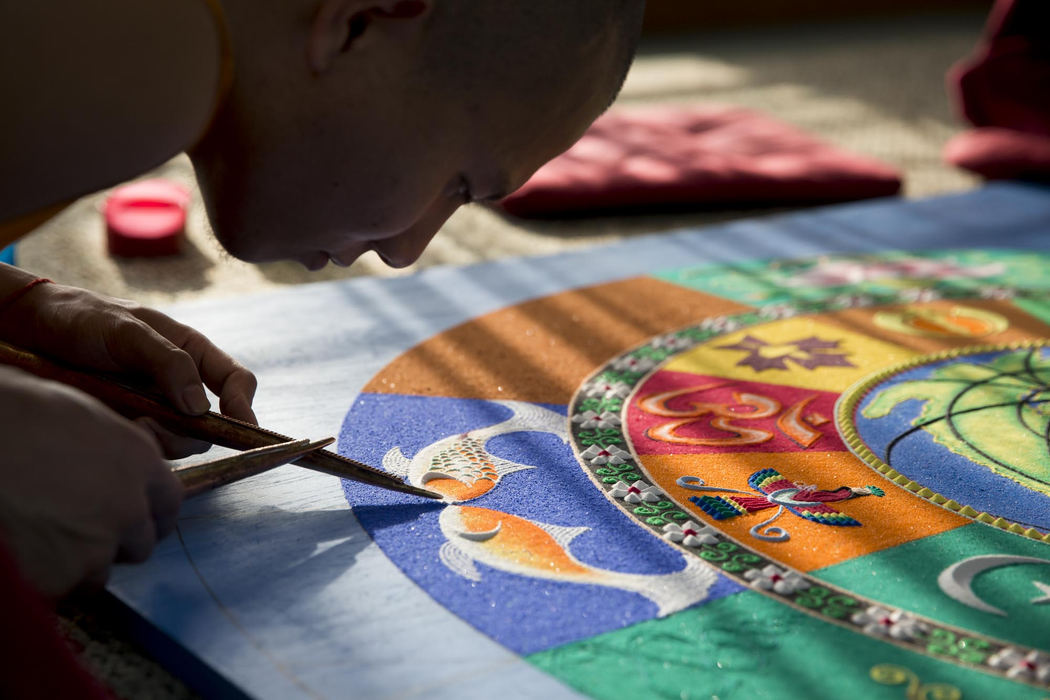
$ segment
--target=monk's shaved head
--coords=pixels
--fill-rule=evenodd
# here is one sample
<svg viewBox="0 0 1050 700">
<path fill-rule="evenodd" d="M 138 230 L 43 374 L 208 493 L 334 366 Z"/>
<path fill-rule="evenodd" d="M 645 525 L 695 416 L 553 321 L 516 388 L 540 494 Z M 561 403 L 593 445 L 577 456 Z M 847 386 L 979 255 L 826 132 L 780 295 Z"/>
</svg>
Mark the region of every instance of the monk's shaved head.
<svg viewBox="0 0 1050 700">
<path fill-rule="evenodd" d="M 521 67 L 549 66 L 555 71 L 532 70 L 531 75 L 538 84 L 558 80 L 568 61 L 577 61 L 600 50 L 608 52 L 604 84 L 614 94 L 618 92 L 626 76 L 636 49 L 645 4 L 644 0 L 488 0 L 448 0 L 435 8 L 433 46 L 440 46 L 439 54 L 431 57 L 435 68 L 442 71 L 476 74 L 479 70 L 490 73 L 510 70 L 509 60 Z M 449 44 L 447 40 L 451 33 L 460 39 Z"/>
<path fill-rule="evenodd" d="M 230 98 L 207 136 L 191 154 L 218 238 L 234 256 L 253 261 L 292 258 L 316 268 L 330 260 L 348 264 L 365 251 L 374 250 L 393 266 L 410 264 L 448 217 L 463 203 L 501 196 L 520 186 L 541 165 L 572 145 L 618 93 L 637 44 L 644 0 L 222 0 L 229 18 L 236 72 Z"/>
</svg>

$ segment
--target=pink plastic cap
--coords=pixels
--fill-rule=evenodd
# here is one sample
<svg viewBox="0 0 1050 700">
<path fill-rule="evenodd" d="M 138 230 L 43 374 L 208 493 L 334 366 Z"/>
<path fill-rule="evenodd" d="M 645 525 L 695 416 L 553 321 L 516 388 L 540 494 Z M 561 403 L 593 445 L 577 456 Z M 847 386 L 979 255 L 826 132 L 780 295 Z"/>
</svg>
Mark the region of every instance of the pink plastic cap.
<svg viewBox="0 0 1050 700">
<path fill-rule="evenodd" d="M 131 183 L 117 188 L 107 197 L 104 207 L 109 255 L 125 257 L 153 257 L 178 253 L 185 234 L 186 213 L 190 198 L 188 189 L 176 183 L 159 178 Z"/>
</svg>

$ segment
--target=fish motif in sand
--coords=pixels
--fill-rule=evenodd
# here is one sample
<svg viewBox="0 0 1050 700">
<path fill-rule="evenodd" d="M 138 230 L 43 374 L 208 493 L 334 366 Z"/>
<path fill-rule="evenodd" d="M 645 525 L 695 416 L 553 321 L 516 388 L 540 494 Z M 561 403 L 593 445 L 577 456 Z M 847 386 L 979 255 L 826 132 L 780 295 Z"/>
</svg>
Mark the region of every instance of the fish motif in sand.
<svg viewBox="0 0 1050 700">
<path fill-rule="evenodd" d="M 498 423 L 444 438 L 421 449 L 410 459 L 405 456 L 400 447 L 391 448 L 384 457 L 382 463 L 385 470 L 406 480 L 413 485 L 442 494 L 448 503 L 472 500 L 492 490 L 503 477 L 514 472 L 535 467 L 493 456 L 487 449 L 487 444 L 493 437 L 518 432 L 545 432 L 558 436 L 564 443 L 568 441 L 567 418 L 559 413 L 531 403 L 507 400 L 490 402 L 512 410 L 511 417 Z"/>
<path fill-rule="evenodd" d="M 697 557 L 688 556 L 683 570 L 665 574 L 642 574 L 618 572 L 591 566 L 580 561 L 569 551 L 572 540 L 590 528 L 584 527 L 568 527 L 537 522 L 503 512 L 478 507 L 449 505 L 438 518 L 441 531 L 448 540 L 441 547 L 439 557 L 446 567 L 468 580 L 480 581 L 482 577 L 476 563 L 509 573 L 553 581 L 604 586 L 640 594 L 656 604 L 659 616 L 665 616 L 705 599 L 718 576 L 712 568 Z"/>
</svg>

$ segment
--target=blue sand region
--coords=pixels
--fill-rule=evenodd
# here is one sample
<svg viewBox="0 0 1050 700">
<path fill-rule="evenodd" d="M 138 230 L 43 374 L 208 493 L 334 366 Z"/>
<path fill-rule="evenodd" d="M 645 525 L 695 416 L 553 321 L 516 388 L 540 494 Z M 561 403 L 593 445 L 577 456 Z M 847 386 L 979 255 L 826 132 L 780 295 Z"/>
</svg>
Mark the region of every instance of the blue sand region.
<svg viewBox="0 0 1050 700">
<path fill-rule="evenodd" d="M 444 504 L 344 480 L 342 488 L 358 520 L 387 556 L 439 603 L 503 645 L 520 654 L 529 654 L 655 618 L 658 607 L 642 595 L 604 586 L 557 582 L 510 574 L 477 563 L 482 580 L 473 582 L 446 568 L 437 555 L 446 540 L 437 523 Z M 554 434 L 520 431 L 495 437 L 488 443 L 489 452 L 501 458 L 537 467 L 505 475 L 493 490 L 463 505 L 483 507 L 550 524 L 592 528 L 571 540 L 570 554 L 588 566 L 620 572 L 659 575 L 682 570 L 686 555 L 641 528 L 617 508 L 587 477 L 569 446 Z M 425 447 L 448 436 L 500 423 L 511 415 L 508 408 L 483 400 L 372 394 L 363 394 L 357 398 L 340 431 L 339 453 L 378 466 L 388 450 L 398 445 L 408 459 Z M 741 586 L 719 575 L 706 600 L 710 601 L 741 591 Z M 565 416 L 566 406 L 543 405 Z"/>
<path fill-rule="evenodd" d="M 997 474 L 987 467 L 955 453 L 934 441 L 926 430 L 916 430 L 893 445 L 891 467 L 918 483 L 948 498 L 981 511 L 1050 532 L 1050 498 L 1011 479 Z M 873 387 L 855 409 L 853 418 L 857 432 L 869 449 L 881 460 L 886 461 L 887 448 L 895 439 L 911 430 L 923 407 L 922 400 L 909 400 L 898 404 L 888 415 L 878 418 L 865 418 L 863 412 L 881 390 L 893 385 L 908 381 L 926 379 L 936 370 L 959 360 L 946 360 L 903 372 Z M 1002 353 L 998 351 L 964 356 L 967 363 L 980 363 L 990 361 Z"/>
</svg>

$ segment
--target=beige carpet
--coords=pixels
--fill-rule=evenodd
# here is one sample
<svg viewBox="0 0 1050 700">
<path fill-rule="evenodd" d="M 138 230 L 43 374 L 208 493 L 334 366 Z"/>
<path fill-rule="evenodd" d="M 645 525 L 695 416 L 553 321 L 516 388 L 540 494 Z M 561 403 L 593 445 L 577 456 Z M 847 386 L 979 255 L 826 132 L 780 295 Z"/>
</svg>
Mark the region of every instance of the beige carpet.
<svg viewBox="0 0 1050 700">
<path fill-rule="evenodd" d="M 943 87 L 945 69 L 972 48 L 984 19 L 977 14 L 956 15 L 731 32 L 646 41 L 621 98 L 621 103 L 694 102 L 735 104 L 763 110 L 818 134 L 839 145 L 890 162 L 905 173 L 905 196 L 918 197 L 965 190 L 976 185 L 975 179 L 943 165 L 939 155 L 944 142 L 960 128 L 949 107 Z M 40 275 L 153 305 L 193 298 L 227 296 L 285 285 L 363 275 L 393 275 L 413 272 L 388 270 L 371 254 L 349 270 L 333 268 L 312 275 L 295 264 L 246 265 L 226 257 L 210 238 L 199 203 L 192 211 L 187 251 L 169 260 L 116 261 L 105 256 L 98 195 L 83 200 L 19 245 L 20 264 Z M 443 264 L 463 264 L 509 256 L 542 254 L 680 227 L 763 213 L 751 211 L 545 223 L 512 222 L 480 207 L 467 207 L 451 219 L 414 269 Z M 191 696 L 183 686 L 106 629 L 105 621 L 79 611 L 68 611 L 64 625 L 85 649 L 83 656 L 124 698 L 174 698 Z M 161 168 L 158 173 L 191 185 L 192 175 L 186 159 L 179 158 Z"/>
</svg>

